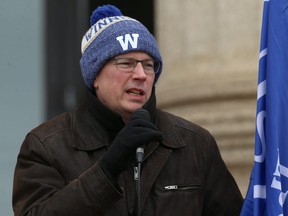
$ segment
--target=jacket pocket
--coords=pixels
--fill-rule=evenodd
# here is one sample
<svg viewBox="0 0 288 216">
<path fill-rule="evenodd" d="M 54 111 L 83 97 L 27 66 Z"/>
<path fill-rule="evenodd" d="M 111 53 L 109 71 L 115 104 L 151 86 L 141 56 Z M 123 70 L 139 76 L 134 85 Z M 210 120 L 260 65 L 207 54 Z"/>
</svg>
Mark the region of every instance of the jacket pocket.
<svg viewBox="0 0 288 216">
<path fill-rule="evenodd" d="M 159 184 L 155 185 L 151 194 L 151 199 L 149 199 L 149 207 L 146 215 L 175 215 L 188 216 L 192 215 L 194 216 L 198 216 L 202 215 L 204 195 L 203 194 L 203 185 L 197 182 L 185 183 L 174 183 L 174 182 L 170 184 L 167 182 L 161 185 Z"/>
</svg>

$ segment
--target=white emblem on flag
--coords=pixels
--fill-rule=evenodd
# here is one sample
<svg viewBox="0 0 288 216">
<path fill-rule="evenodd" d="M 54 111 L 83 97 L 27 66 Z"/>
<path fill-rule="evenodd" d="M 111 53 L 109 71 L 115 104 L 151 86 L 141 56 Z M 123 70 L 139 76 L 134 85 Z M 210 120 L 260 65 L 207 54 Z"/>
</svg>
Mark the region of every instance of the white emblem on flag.
<svg viewBox="0 0 288 216">
<path fill-rule="evenodd" d="M 278 155 L 277 164 L 275 170 L 275 172 L 273 174 L 274 177 L 271 186 L 273 188 L 279 190 L 279 197 L 278 201 L 281 206 L 282 208 L 283 206 L 285 201 L 288 193 L 288 191 L 284 192 L 282 191 L 282 187 L 280 179 L 284 177 L 288 178 L 288 168 L 280 164 L 279 157 L 279 148 L 278 150 Z"/>
</svg>

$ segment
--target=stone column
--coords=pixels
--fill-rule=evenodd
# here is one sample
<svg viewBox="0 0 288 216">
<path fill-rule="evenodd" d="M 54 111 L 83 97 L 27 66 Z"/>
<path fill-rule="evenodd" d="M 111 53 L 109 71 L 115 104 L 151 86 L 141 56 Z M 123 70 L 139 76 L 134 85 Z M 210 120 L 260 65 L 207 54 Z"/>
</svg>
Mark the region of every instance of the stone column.
<svg viewBox="0 0 288 216">
<path fill-rule="evenodd" d="M 157 87 L 157 97 L 159 107 L 196 123 L 208 129 L 215 137 L 224 160 L 235 178 L 243 195 L 245 195 L 248 187 L 249 179 L 253 163 L 257 84 L 258 66 L 258 59 L 263 2 L 247 0 L 237 1 L 225 0 L 219 1 L 201 0 L 156 0 L 156 19 L 156 35 L 164 61 L 164 69 Z"/>
</svg>

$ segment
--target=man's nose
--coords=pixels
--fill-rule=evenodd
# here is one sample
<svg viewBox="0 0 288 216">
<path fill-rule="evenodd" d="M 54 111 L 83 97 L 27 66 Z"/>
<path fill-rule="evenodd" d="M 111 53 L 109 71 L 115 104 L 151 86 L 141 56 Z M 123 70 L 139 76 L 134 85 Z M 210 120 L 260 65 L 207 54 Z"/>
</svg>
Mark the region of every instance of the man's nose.
<svg viewBox="0 0 288 216">
<path fill-rule="evenodd" d="M 141 62 L 137 62 L 135 69 L 134 67 L 133 76 L 135 78 L 142 79 L 146 79 L 147 76 Z"/>
</svg>

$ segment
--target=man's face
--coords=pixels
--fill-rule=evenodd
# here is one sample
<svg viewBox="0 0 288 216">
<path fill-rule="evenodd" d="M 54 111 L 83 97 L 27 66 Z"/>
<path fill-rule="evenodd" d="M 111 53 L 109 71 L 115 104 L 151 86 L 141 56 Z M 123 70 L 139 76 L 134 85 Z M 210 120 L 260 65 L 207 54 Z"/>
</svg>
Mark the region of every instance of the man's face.
<svg viewBox="0 0 288 216">
<path fill-rule="evenodd" d="M 102 103 L 115 112 L 119 113 L 123 118 L 129 118 L 130 114 L 135 110 L 142 107 L 148 100 L 150 98 L 153 86 L 155 75 L 155 73 L 146 73 L 141 63 L 137 63 L 135 69 L 128 72 L 122 71 L 120 66 L 116 67 L 116 61 L 108 61 L 96 77 L 94 81 L 94 87 L 98 98 Z M 138 60 L 152 60 L 152 58 L 147 54 L 143 52 L 131 52 L 129 53 L 123 54 L 115 57 L 114 59 L 123 58 L 130 58 Z"/>
</svg>

